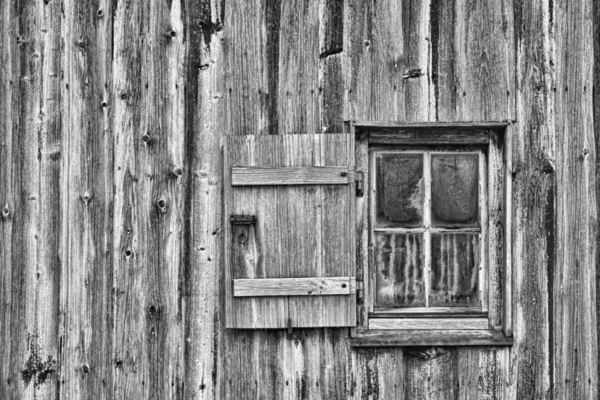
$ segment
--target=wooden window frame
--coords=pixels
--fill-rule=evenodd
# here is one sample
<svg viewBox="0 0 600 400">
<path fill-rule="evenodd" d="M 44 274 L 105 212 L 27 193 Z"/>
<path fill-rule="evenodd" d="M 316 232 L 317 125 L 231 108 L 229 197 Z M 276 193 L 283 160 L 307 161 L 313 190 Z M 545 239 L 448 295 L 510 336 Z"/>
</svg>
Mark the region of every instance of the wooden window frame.
<svg viewBox="0 0 600 400">
<path fill-rule="evenodd" d="M 351 345 L 356 346 L 412 346 L 435 345 L 512 345 L 512 302 L 511 223 L 511 159 L 510 122 L 460 123 L 432 123 L 410 124 L 379 122 L 355 122 L 348 127 L 356 138 L 355 156 L 357 172 L 363 172 L 364 196 L 357 198 L 357 255 L 358 319 L 357 328 L 352 330 Z M 373 252 L 373 245 L 375 174 L 375 154 L 382 152 L 434 152 L 438 146 L 448 149 L 456 146 L 458 151 L 480 151 L 480 194 L 485 191 L 480 201 L 480 215 L 482 226 L 480 284 L 482 288 L 482 307 L 441 307 L 429 308 L 375 309 L 373 285 L 375 272 Z"/>
</svg>

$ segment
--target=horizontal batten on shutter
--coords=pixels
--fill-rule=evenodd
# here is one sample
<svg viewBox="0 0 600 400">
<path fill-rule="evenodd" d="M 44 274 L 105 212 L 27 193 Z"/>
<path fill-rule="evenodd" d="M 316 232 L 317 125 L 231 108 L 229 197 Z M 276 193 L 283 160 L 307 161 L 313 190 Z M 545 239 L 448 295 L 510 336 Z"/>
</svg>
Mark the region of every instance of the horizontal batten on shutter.
<svg viewBox="0 0 600 400">
<path fill-rule="evenodd" d="M 331 184 L 347 184 L 354 181 L 354 170 L 350 169 L 346 166 L 334 166 L 322 167 L 313 166 L 309 167 L 231 167 L 231 186 L 238 186 L 280 185 L 308 185 Z"/>
<path fill-rule="evenodd" d="M 313 277 L 309 278 L 283 278 L 261 279 L 233 279 L 233 297 L 239 297 L 285 296 L 303 296 L 326 295 L 349 295 L 356 292 L 355 277 Z"/>
<path fill-rule="evenodd" d="M 481 330 L 489 328 L 489 322 L 487 318 L 433 318 L 429 319 L 419 318 L 399 318 L 397 319 L 371 319 L 369 322 L 369 329 L 384 330 L 402 330 L 406 329 L 425 330 L 440 330 L 457 329 L 468 330 L 470 329 Z"/>
</svg>

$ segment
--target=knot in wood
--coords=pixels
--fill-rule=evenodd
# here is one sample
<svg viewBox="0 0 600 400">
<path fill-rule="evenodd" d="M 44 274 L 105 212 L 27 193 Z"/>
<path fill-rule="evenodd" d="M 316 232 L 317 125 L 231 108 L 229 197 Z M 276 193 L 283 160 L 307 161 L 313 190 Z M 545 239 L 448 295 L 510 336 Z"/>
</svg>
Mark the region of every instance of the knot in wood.
<svg viewBox="0 0 600 400">
<path fill-rule="evenodd" d="M 97 10 L 97 16 L 100 18 L 102 18 L 104 14 L 103 10 L 101 8 Z"/>
<path fill-rule="evenodd" d="M 183 172 L 182 168 L 179 167 L 175 167 L 173 171 L 174 175 L 178 176 L 178 177 L 182 175 L 183 173 Z"/>
<path fill-rule="evenodd" d="M 159 312 L 158 308 L 154 305 L 150 305 L 148 308 L 148 314 L 149 318 L 153 318 L 157 316 Z"/>
<path fill-rule="evenodd" d="M 167 200 L 163 198 L 159 198 L 156 203 L 156 205 L 159 211 L 164 214 L 165 213 L 168 211 L 168 204 Z"/>
<path fill-rule="evenodd" d="M 2 214 L 3 218 L 8 218 L 9 214 L 10 216 L 10 211 L 7 204 L 6 206 L 5 204 L 5 206 L 2 211 Z"/>
<path fill-rule="evenodd" d="M 416 78 L 421 77 L 423 74 L 420 68 L 415 68 L 417 69 L 412 69 L 405 71 L 404 76 L 403 74 L 403 79 Z"/>
<path fill-rule="evenodd" d="M 81 197 L 82 200 L 86 205 L 90 203 L 92 199 L 92 196 L 90 192 L 88 191 L 86 191 Z"/>
<path fill-rule="evenodd" d="M 124 252 L 124 254 L 126 258 L 130 258 L 133 254 L 132 250 L 128 249 Z"/>
</svg>

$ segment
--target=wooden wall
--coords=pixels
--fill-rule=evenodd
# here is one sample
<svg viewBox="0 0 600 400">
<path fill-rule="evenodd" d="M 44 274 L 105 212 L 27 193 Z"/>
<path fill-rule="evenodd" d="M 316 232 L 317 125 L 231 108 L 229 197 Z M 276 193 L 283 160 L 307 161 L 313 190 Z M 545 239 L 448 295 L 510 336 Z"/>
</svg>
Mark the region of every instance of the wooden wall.
<svg viewBox="0 0 600 400">
<path fill-rule="evenodd" d="M 600 21 L 592 0 L 246 0 L 160 0 L 7 0 L 0 2 L 0 366 L 0 398 L 46 399 L 113 398 L 257 399 L 548 398 L 573 399 L 596 398 L 598 379 L 596 314 L 597 160 L 600 113 L 594 83 L 600 80 L 595 52 L 600 46 L 593 19 Z M 513 285 L 517 305 L 513 313 L 515 344 L 512 348 L 351 349 L 347 345 L 348 329 L 296 330 L 292 339 L 282 332 L 224 330 L 221 147 L 223 135 L 340 132 L 349 119 L 417 121 L 513 120 Z"/>
</svg>

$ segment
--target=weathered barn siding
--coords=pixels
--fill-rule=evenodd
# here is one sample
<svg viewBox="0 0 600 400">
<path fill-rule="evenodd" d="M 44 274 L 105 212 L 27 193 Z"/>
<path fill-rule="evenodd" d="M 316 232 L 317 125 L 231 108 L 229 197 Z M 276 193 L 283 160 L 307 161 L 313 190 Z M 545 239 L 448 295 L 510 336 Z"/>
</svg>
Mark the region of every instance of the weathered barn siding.
<svg viewBox="0 0 600 400">
<path fill-rule="evenodd" d="M 7 0 L 0 3 L 0 295 L 0 398 L 187 398 L 206 399 L 282 398 L 373 399 L 432 398 L 596 398 L 598 379 L 596 312 L 597 161 L 599 112 L 594 83 L 598 81 L 598 35 L 593 32 L 599 8 L 592 1 L 456 0 L 253 0 L 249 1 Z M 513 287 L 516 305 L 512 315 L 515 344 L 512 348 L 354 349 L 347 346 L 348 329 L 295 330 L 291 338 L 284 332 L 224 330 L 221 146 L 223 135 L 337 132 L 350 120 L 446 121 L 510 120 L 513 139 Z"/>
</svg>

